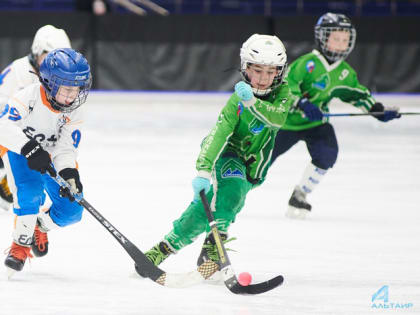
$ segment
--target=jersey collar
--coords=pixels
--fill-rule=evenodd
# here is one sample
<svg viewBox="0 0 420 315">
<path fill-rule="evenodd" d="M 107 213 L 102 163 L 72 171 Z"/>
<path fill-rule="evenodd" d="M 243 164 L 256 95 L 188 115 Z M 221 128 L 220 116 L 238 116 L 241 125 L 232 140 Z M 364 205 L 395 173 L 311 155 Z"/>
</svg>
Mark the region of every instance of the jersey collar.
<svg viewBox="0 0 420 315">
<path fill-rule="evenodd" d="M 55 113 L 60 113 L 60 111 L 54 109 L 51 105 L 47 98 L 46 93 L 46 92 L 43 86 L 41 84 L 40 89 L 41 99 L 43 104 L 50 110 Z"/>
<path fill-rule="evenodd" d="M 342 62 L 344 60 L 339 60 L 332 64 L 329 64 L 325 57 L 317 50 L 315 48 L 312 52 L 313 54 L 317 56 L 317 57 L 321 62 L 324 66 L 327 71 L 329 72 L 333 70 L 339 66 Z"/>
</svg>

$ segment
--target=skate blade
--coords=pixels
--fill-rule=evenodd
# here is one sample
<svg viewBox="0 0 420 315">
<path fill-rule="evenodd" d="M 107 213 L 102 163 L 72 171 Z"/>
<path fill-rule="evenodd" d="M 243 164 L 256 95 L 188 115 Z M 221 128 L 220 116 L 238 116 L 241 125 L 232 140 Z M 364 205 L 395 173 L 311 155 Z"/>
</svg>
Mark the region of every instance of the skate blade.
<svg viewBox="0 0 420 315">
<path fill-rule="evenodd" d="M 204 280 L 204 283 L 212 285 L 222 285 L 224 284 L 224 280 L 221 272 L 220 271 L 216 271 L 213 275 L 208 278 Z"/>
<path fill-rule="evenodd" d="M 10 211 L 12 207 L 12 203 L 8 203 L 8 202 L 4 200 L 0 197 L 0 209 L 5 210 L 3 211 L 8 212 Z"/>
<path fill-rule="evenodd" d="M 14 275 L 17 271 L 8 267 L 6 267 L 7 276 L 8 280 L 11 280 Z"/>
<path fill-rule="evenodd" d="M 294 206 L 289 206 L 289 207 L 285 215 L 287 218 L 300 220 L 304 220 L 309 212 L 309 211 L 305 209 L 301 209 L 293 207 Z"/>
</svg>

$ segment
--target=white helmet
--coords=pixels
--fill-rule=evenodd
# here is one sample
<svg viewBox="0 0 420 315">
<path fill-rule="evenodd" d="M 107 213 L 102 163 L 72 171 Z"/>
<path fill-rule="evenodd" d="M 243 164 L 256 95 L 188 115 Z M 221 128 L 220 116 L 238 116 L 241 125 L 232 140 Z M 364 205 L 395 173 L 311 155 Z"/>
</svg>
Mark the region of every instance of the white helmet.
<svg viewBox="0 0 420 315">
<path fill-rule="evenodd" d="M 66 33 L 63 29 L 58 29 L 51 25 L 46 25 L 37 30 L 35 35 L 31 49 L 31 54 L 35 57 L 39 57 L 42 53 L 49 52 L 55 49 L 60 48 L 71 48 L 70 41 Z"/>
<path fill-rule="evenodd" d="M 241 65 L 241 74 L 246 82 L 251 83 L 246 73 L 247 65 L 253 64 L 275 66 L 279 69 L 279 74 L 274 79 L 272 84 L 269 89 L 263 90 L 253 89 L 254 94 L 261 96 L 266 95 L 282 83 L 287 67 L 287 59 L 286 50 L 283 44 L 279 38 L 275 36 L 255 34 L 253 34 L 248 40 L 244 42 L 240 51 Z"/>
</svg>

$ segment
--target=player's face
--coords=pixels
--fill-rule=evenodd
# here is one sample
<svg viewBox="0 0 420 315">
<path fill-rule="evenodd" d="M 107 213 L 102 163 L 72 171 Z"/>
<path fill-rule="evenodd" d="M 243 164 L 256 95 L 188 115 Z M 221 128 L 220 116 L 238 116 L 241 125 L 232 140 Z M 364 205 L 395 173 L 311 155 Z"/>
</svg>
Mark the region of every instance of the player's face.
<svg viewBox="0 0 420 315">
<path fill-rule="evenodd" d="M 79 93 L 80 88 L 76 86 L 60 86 L 60 87 L 55 97 L 56 101 L 61 104 L 66 105 L 70 105 L 75 100 Z"/>
<path fill-rule="evenodd" d="M 348 49 L 350 40 L 350 33 L 346 31 L 332 31 L 328 39 L 327 46 L 327 50 L 334 52 L 342 52 Z"/>
<path fill-rule="evenodd" d="M 275 77 L 279 74 L 279 70 L 275 66 L 261 65 L 253 64 L 248 66 L 246 72 L 250 80 L 251 86 L 256 89 L 265 90 L 269 88 L 272 84 Z"/>
</svg>

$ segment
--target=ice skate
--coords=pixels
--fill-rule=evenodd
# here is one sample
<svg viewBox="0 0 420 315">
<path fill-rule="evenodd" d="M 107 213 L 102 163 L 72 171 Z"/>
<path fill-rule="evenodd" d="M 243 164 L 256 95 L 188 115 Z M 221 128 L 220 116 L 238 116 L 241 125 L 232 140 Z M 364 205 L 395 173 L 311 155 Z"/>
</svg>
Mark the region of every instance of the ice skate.
<svg viewBox="0 0 420 315">
<path fill-rule="evenodd" d="M 13 200 L 13 196 L 9 188 L 6 175 L 4 175 L 0 181 L 0 207 L 5 210 L 9 210 L 12 204 Z"/>
<path fill-rule="evenodd" d="M 33 238 L 32 248 L 33 254 L 37 257 L 41 257 L 45 256 L 48 252 L 48 247 L 49 243 L 47 233 L 42 231 L 38 224 L 37 224 L 34 231 Z"/>
<path fill-rule="evenodd" d="M 11 278 L 16 271 L 20 271 L 23 269 L 25 262 L 28 257 L 31 258 L 33 257 L 31 253 L 30 252 L 31 248 L 19 245 L 13 242 L 9 252 L 8 256 L 6 257 L 5 264 L 8 269 L 8 275 L 9 279 Z"/>
<path fill-rule="evenodd" d="M 215 243 L 214 238 L 211 232 L 205 239 L 203 244 L 202 249 L 197 261 L 197 266 L 202 266 L 206 262 L 210 260 L 219 265 L 219 257 Z M 206 275 L 206 283 L 216 285 L 223 284 L 223 279 L 222 275 L 220 271 L 216 271 L 209 276 Z M 227 234 L 221 232 L 220 236 L 224 244 L 231 241 L 235 240 L 237 238 L 230 238 L 229 240 Z M 231 250 L 230 248 L 225 250 Z"/>
<path fill-rule="evenodd" d="M 202 264 L 206 261 L 211 260 L 217 263 L 219 262 L 219 257 L 215 243 L 215 241 L 212 233 L 210 233 L 205 239 L 199 256 L 197 260 L 197 266 L 203 265 Z M 227 238 L 227 234 L 223 233 L 220 233 L 221 238 L 224 243 L 226 242 Z"/>
<path fill-rule="evenodd" d="M 310 213 L 312 207 L 311 206 L 306 200 L 306 193 L 305 193 L 297 186 L 296 186 L 290 199 L 289 200 L 289 205 L 288 209 L 286 213 L 286 217 L 294 219 L 305 219 L 307 214 Z"/>
<path fill-rule="evenodd" d="M 9 280 L 11 280 L 14 275 L 17 271 L 8 267 L 6 267 L 6 272 L 8 281 Z"/>
<path fill-rule="evenodd" d="M 168 256 L 174 253 L 174 252 L 165 241 L 162 241 L 156 245 L 149 250 L 145 254 L 150 261 L 155 265 L 157 266 L 161 264 Z M 135 269 L 138 274 L 142 277 L 146 277 L 146 275 L 141 271 L 141 267 L 136 264 L 135 265 Z"/>
</svg>

